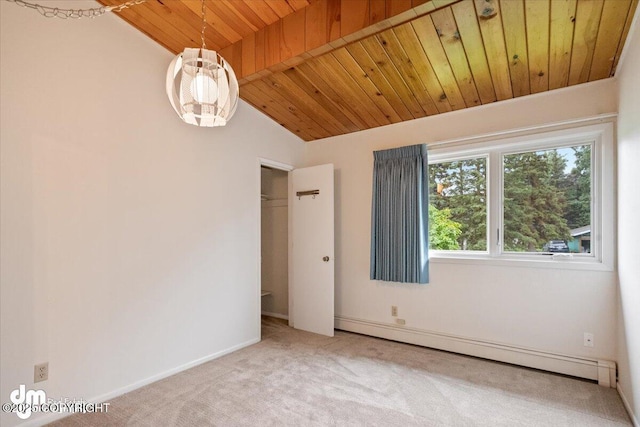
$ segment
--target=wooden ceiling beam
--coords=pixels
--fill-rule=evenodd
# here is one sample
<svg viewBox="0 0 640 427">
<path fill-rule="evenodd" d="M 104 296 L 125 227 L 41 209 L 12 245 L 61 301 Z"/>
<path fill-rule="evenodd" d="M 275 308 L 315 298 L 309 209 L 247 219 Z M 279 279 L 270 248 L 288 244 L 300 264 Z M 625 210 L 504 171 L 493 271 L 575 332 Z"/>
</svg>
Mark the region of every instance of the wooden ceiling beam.
<svg viewBox="0 0 640 427">
<path fill-rule="evenodd" d="M 316 57 L 340 48 L 350 43 L 367 37 L 460 1 L 456 0 L 400 0 L 396 1 L 372 0 L 315 0 L 308 5 L 282 17 L 253 34 L 246 36 L 219 51 L 224 58 L 234 56 L 230 61 L 241 85 L 301 63 L 309 58 Z M 268 5 L 277 7 L 277 13 L 284 14 L 284 5 L 276 2 Z M 297 3 L 290 3 L 288 7 L 293 7 Z"/>
</svg>

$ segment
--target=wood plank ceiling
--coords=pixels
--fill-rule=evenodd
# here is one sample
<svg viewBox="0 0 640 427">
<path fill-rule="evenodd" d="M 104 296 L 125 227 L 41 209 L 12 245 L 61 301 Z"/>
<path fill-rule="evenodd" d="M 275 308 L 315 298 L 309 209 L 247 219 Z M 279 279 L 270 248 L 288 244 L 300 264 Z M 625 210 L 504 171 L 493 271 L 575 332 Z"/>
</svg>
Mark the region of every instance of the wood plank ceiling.
<svg viewBox="0 0 640 427">
<path fill-rule="evenodd" d="M 639 0 L 206 0 L 206 48 L 217 50 L 231 63 L 240 82 L 242 98 L 306 141 L 343 134 L 607 78 L 613 75 Z M 143 4 L 122 10 L 121 17 L 177 55 L 186 47 L 200 47 L 201 5 L 200 0 L 149 0 Z M 99 0 L 106 5 L 120 4 L 123 0 Z"/>
</svg>

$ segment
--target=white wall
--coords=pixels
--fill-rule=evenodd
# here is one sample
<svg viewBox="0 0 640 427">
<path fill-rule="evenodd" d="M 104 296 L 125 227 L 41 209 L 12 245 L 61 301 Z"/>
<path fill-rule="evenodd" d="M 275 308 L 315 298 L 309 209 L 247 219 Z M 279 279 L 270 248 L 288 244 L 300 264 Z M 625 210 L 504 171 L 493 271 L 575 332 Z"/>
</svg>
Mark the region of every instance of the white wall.
<svg viewBox="0 0 640 427">
<path fill-rule="evenodd" d="M 640 77 L 640 30 L 638 30 L 638 18 L 640 11 L 636 11 L 635 31 L 629 34 L 621 71 L 618 75 L 619 83 L 618 160 L 618 238 L 620 303 L 618 328 L 619 350 L 618 354 L 620 390 L 634 413 L 636 425 L 640 425 L 640 262 L 640 247 L 638 237 L 640 233 L 640 193 L 638 186 L 640 179 Z"/>
<path fill-rule="evenodd" d="M 108 15 L 92 20 L 45 19 L 35 11 L 2 1 L 1 10 L 1 338 L 1 402 L 9 402 L 9 393 L 21 383 L 33 388 L 33 364 L 49 361 L 49 380 L 36 385 L 51 397 L 90 398 L 109 395 L 192 362 L 256 341 L 259 337 L 259 292 L 258 285 L 259 157 L 300 165 L 305 147 L 299 139 L 243 102 L 227 128 L 201 129 L 182 123 L 172 110 L 164 92 L 164 78 L 172 55 L 116 16 Z M 18 422 L 16 415 L 3 413 L 0 424 L 7 427 Z M 56 2 L 58 6 L 78 7 L 77 2 Z"/>
<path fill-rule="evenodd" d="M 590 84 L 398 124 L 353 134 L 312 142 L 307 160 L 308 165 L 334 163 L 336 171 L 336 316 L 392 324 L 390 305 L 398 306 L 400 316 L 409 328 L 575 356 L 614 360 L 616 355 L 616 272 L 604 272 L 439 263 L 432 260 L 430 285 L 410 285 L 379 282 L 369 280 L 370 217 L 373 150 L 459 138 L 592 116 L 616 111 L 615 94 L 616 87 L 614 81 L 602 81 Z M 595 348 L 583 347 L 584 331 L 595 333 Z"/>
<path fill-rule="evenodd" d="M 261 288 L 271 294 L 262 297 L 262 314 L 288 317 L 288 251 L 288 228 L 289 224 L 288 205 L 288 172 L 274 169 L 262 168 L 262 193 L 266 195 L 268 199 L 261 202 Z"/>
</svg>

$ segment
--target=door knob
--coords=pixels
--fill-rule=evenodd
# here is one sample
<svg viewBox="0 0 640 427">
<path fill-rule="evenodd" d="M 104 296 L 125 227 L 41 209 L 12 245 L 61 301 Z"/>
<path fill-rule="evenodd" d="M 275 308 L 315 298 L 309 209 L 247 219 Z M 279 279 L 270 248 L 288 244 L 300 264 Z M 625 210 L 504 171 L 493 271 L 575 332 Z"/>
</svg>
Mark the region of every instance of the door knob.
<svg viewBox="0 0 640 427">
<path fill-rule="evenodd" d="M 321 259 L 325 262 L 328 262 L 330 258 L 328 257 L 330 256 L 325 256 Z"/>
</svg>

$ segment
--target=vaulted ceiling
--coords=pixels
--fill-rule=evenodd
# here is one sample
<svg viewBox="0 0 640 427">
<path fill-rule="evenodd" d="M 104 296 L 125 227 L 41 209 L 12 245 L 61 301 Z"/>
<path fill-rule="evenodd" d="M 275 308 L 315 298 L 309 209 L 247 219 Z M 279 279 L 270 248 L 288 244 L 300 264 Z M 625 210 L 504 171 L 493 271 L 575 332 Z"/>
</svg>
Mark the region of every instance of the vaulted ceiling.
<svg viewBox="0 0 640 427">
<path fill-rule="evenodd" d="M 343 134 L 607 78 L 613 75 L 639 0 L 205 0 L 207 49 L 217 50 L 231 63 L 240 82 L 242 98 L 306 141 Z M 199 47 L 201 43 L 201 0 L 148 0 L 119 12 L 121 17 L 175 54 L 187 47 Z M 98 0 L 105 5 L 119 5 L 123 0 Z"/>
</svg>

